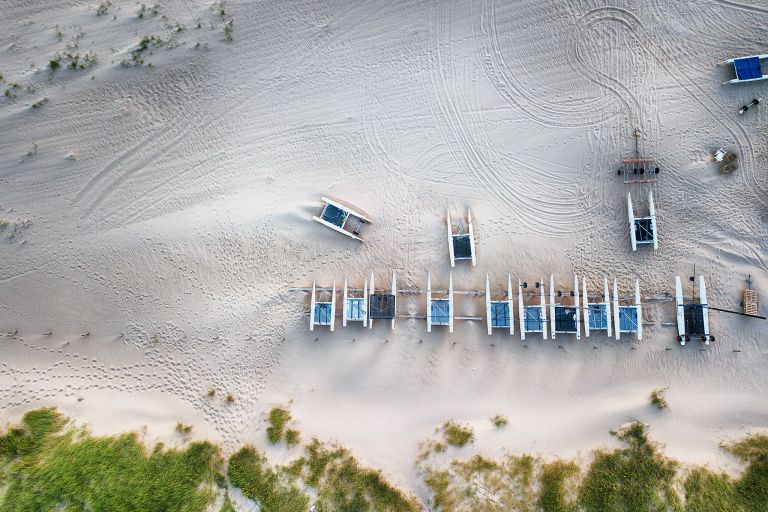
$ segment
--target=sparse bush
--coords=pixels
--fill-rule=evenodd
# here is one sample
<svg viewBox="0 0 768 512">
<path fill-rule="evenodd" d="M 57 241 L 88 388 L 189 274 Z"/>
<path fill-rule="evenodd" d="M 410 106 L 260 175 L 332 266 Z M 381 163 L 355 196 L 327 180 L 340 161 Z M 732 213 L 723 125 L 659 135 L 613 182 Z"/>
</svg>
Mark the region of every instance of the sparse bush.
<svg viewBox="0 0 768 512">
<path fill-rule="evenodd" d="M 661 410 L 668 408 L 668 403 L 663 395 L 666 389 L 667 388 L 659 388 L 652 391 L 650 395 L 650 403 L 657 408 Z"/>
<path fill-rule="evenodd" d="M 55 71 L 61 67 L 61 56 L 57 55 L 53 58 L 54 59 L 49 60 L 48 67 L 51 71 Z"/>
<path fill-rule="evenodd" d="M 215 388 L 209 388 L 206 393 L 206 396 L 211 397 L 213 397 L 216 393 L 216 392 Z"/>
<path fill-rule="evenodd" d="M 227 394 L 226 397 L 226 402 L 231 403 L 235 401 L 235 399 L 234 395 L 230 394 Z"/>
<path fill-rule="evenodd" d="M 458 424 L 452 420 L 448 420 L 441 425 L 444 441 L 449 445 L 458 447 L 462 447 L 469 443 L 474 441 L 474 434 L 471 427 Z"/>
<path fill-rule="evenodd" d="M 228 42 L 232 42 L 233 40 L 233 20 L 230 20 L 229 22 L 225 24 L 224 29 L 224 34 L 225 38 Z"/>
<path fill-rule="evenodd" d="M 498 429 L 505 427 L 508 423 L 508 419 L 505 417 L 501 415 L 497 415 L 490 419 L 494 426 Z"/>
<path fill-rule="evenodd" d="M 99 16 L 105 15 L 108 11 L 111 6 L 111 2 L 110 1 L 106 1 L 101 3 L 98 7 L 96 11 L 96 15 Z"/>
<path fill-rule="evenodd" d="M 185 435 L 190 434 L 192 430 L 192 425 L 185 424 L 181 422 L 177 422 L 175 429 L 178 432 Z"/>
<path fill-rule="evenodd" d="M 285 433 L 285 438 L 287 446 L 294 446 L 300 443 L 300 434 L 298 430 L 294 429 L 288 429 Z"/>
</svg>

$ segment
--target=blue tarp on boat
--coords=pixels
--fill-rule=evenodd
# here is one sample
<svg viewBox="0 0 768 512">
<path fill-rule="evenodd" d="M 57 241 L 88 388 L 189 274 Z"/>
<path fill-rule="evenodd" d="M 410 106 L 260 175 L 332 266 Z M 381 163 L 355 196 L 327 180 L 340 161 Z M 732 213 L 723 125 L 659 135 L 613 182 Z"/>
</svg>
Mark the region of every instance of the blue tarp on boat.
<svg viewBox="0 0 768 512">
<path fill-rule="evenodd" d="M 757 79 L 763 77 L 759 57 L 748 57 L 734 60 L 734 65 L 737 77 L 740 80 L 744 80 Z"/>
</svg>

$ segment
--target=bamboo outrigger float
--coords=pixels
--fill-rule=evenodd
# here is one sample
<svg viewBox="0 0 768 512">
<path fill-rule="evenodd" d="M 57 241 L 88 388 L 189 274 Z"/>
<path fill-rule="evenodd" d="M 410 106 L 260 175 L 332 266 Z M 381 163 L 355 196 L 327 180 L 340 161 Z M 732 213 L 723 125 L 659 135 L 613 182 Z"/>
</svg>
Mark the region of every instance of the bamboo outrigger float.
<svg viewBox="0 0 768 512">
<path fill-rule="evenodd" d="M 513 296 L 511 275 L 508 275 L 508 285 L 507 292 L 503 299 L 493 299 L 488 275 L 486 275 L 486 282 L 485 303 L 486 309 L 487 331 L 490 336 L 495 328 L 508 329 L 510 335 L 514 335 L 514 317 Z"/>
<path fill-rule="evenodd" d="M 601 302 L 590 302 L 590 298 L 586 278 L 582 278 L 583 304 L 584 326 L 585 336 L 589 337 L 591 331 L 606 331 L 608 337 L 612 337 L 611 306 L 607 276 L 604 279 L 604 289 Z"/>
<path fill-rule="evenodd" d="M 520 328 L 521 340 L 525 340 L 526 333 L 542 333 L 543 339 L 547 340 L 547 325 L 545 291 L 543 282 L 536 282 L 536 287 L 541 289 L 539 294 L 525 294 L 529 296 L 536 296 L 540 297 L 540 304 L 533 304 L 525 305 L 524 298 L 523 288 L 527 287 L 527 283 L 522 283 L 518 280 L 518 304 Z"/>
<path fill-rule="evenodd" d="M 574 289 L 570 294 L 571 300 L 571 304 L 566 304 L 562 302 L 556 302 L 555 298 L 556 294 L 554 284 L 554 278 L 551 274 L 550 281 L 550 310 L 551 332 L 551 338 L 555 339 L 557 334 L 575 334 L 577 339 L 580 339 L 580 321 L 579 288 L 578 277 L 574 275 Z M 562 297 L 562 292 L 557 292 L 557 297 Z"/>
<path fill-rule="evenodd" d="M 473 266 L 476 266 L 476 260 L 474 234 L 471 210 L 467 209 L 468 224 L 466 230 L 454 233 L 449 212 L 447 212 L 448 245 L 451 268 L 455 267 L 456 260 L 471 260 Z"/>
<path fill-rule="evenodd" d="M 439 297 L 433 297 L 433 293 L 431 287 L 431 273 L 428 272 L 426 313 L 427 321 L 427 332 L 431 332 L 433 325 L 448 326 L 449 332 L 453 333 L 454 319 L 454 293 L 453 289 L 452 272 L 449 276 L 449 289 L 447 295 Z"/>
<path fill-rule="evenodd" d="M 633 251 L 637 251 L 637 244 L 652 244 L 655 251 L 658 249 L 657 225 L 655 207 L 653 198 L 653 194 L 650 190 L 648 193 L 649 215 L 644 217 L 635 217 L 632 200 L 631 193 L 627 192 L 627 203 L 630 232 L 630 237 Z"/>
<path fill-rule="evenodd" d="M 320 223 L 333 230 L 346 235 L 358 241 L 363 241 L 359 234 L 360 229 L 366 223 L 372 223 L 372 221 L 362 213 L 352 207 L 345 205 L 338 201 L 325 197 L 321 198 L 325 205 L 319 216 L 312 216 L 313 220 Z"/>
<path fill-rule="evenodd" d="M 680 277 L 676 275 L 675 282 L 675 293 L 676 313 L 678 333 L 678 340 L 682 346 L 687 342 L 697 337 L 707 345 L 716 338 L 709 333 L 709 305 L 707 301 L 706 287 L 703 275 L 699 275 L 699 297 L 697 302 L 695 295 L 695 284 L 694 287 L 694 296 L 687 303 L 683 296 L 682 285 Z M 695 283 L 695 274 L 690 280 Z"/>
<path fill-rule="evenodd" d="M 336 297 L 336 289 L 334 281 L 330 301 L 318 301 L 316 297 L 316 283 L 313 281 L 310 306 L 310 323 L 309 330 L 312 331 L 316 325 L 321 326 L 330 326 L 330 331 L 334 331 L 335 321 Z"/>
<path fill-rule="evenodd" d="M 616 280 L 614 280 L 613 289 L 613 310 L 615 339 L 619 341 L 621 333 L 636 333 L 636 339 L 640 342 L 643 338 L 642 307 L 640 293 L 639 279 L 636 279 L 635 284 L 634 304 L 621 304 Z"/>
</svg>

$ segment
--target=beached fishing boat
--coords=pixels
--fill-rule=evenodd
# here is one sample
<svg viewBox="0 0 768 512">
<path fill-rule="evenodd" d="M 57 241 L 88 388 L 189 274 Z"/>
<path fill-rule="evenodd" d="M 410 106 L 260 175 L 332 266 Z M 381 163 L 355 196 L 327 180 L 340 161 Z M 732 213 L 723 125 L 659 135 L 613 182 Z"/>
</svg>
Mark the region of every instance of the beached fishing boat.
<svg viewBox="0 0 768 512">
<path fill-rule="evenodd" d="M 732 64 L 733 66 L 736 78 L 729 80 L 722 84 L 733 84 L 758 81 L 768 79 L 768 74 L 765 73 L 763 67 L 768 59 L 768 54 L 762 54 L 730 59 L 722 63 L 724 65 Z"/>
<path fill-rule="evenodd" d="M 325 197 L 320 198 L 325 204 L 321 212 L 320 216 L 312 216 L 313 220 L 320 223 L 333 230 L 346 235 L 359 241 L 364 241 L 359 235 L 360 230 L 365 223 L 372 223 L 372 221 L 361 212 L 356 209 L 335 200 Z"/>
</svg>

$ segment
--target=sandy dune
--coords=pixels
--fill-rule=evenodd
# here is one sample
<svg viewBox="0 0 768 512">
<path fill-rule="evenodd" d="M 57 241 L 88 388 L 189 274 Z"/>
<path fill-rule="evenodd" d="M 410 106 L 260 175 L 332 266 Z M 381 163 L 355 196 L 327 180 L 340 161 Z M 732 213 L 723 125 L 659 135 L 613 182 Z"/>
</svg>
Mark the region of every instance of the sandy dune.
<svg viewBox="0 0 768 512">
<path fill-rule="evenodd" d="M 139 4 L 114 1 L 104 16 L 90 3 L 7 0 L 0 11 L 0 97 L 0 233 L 0 332 L 0 414 L 0 420 L 14 420 L 30 407 L 50 403 L 106 432 L 148 426 L 148 437 L 169 438 L 177 421 L 196 424 L 195 433 L 232 447 L 248 440 L 264 446 L 263 416 L 271 403 L 289 403 L 305 435 L 337 440 L 398 483 L 414 489 L 416 447 L 442 419 L 453 418 L 475 425 L 478 452 L 533 451 L 549 456 L 587 456 L 590 449 L 610 442 L 607 431 L 633 419 L 645 421 L 674 458 L 729 469 L 735 462 L 718 449 L 718 442 L 768 426 L 766 322 L 712 313 L 714 344 L 678 346 L 670 303 L 646 306 L 644 342 L 561 336 L 555 341 L 487 333 L 483 323 L 458 322 L 452 335 L 438 328 L 428 335 L 423 320 L 401 320 L 394 332 L 382 324 L 308 333 L 305 298 L 287 288 L 349 279 L 357 287 L 373 271 L 382 283 L 396 270 L 402 287 L 423 288 L 429 269 L 434 282 L 446 286 L 450 268 L 445 243 L 444 212 L 473 208 L 478 246 L 478 267 L 457 266 L 453 274 L 456 289 L 483 289 L 487 272 L 498 289 L 509 274 L 532 283 L 551 274 L 563 285 L 577 272 L 597 287 L 605 275 L 620 278 L 625 293 L 639 276 L 645 298 L 672 291 L 675 275 L 690 276 L 693 265 L 707 279 L 711 304 L 736 311 L 748 273 L 763 297 L 768 297 L 768 107 L 762 105 L 739 117 L 738 107 L 766 94 L 768 85 L 721 86 L 729 71 L 715 64 L 733 56 L 765 53 L 767 9 L 762 2 L 565 1 L 345 2 L 165 2 L 139 19 Z M 662 170 L 658 183 L 633 186 L 638 198 L 653 189 L 659 217 L 660 250 L 631 252 L 626 224 L 626 187 L 616 175 L 618 161 L 634 151 L 633 128 L 640 128 L 642 152 L 656 157 Z M 312 222 L 321 193 L 347 199 L 375 217 L 361 245 Z M 47 69 L 48 61 L 64 51 L 96 54 L 98 62 L 87 70 Z M 720 176 L 711 154 L 720 146 L 739 153 L 740 171 Z M 660 415 L 647 405 L 651 389 L 668 386 L 669 410 Z M 457 298 L 458 315 L 483 315 L 482 299 Z M 128 66 L 142 38 L 151 34 L 163 40 L 141 53 L 144 65 Z M 402 297 L 400 314 L 422 314 L 423 298 Z M 488 418 L 500 412 L 511 419 L 505 431 L 493 432 Z M 236 395 L 234 404 L 203 396 L 210 387 Z M 225 25 L 233 21 L 233 42 L 225 41 Z"/>
</svg>

